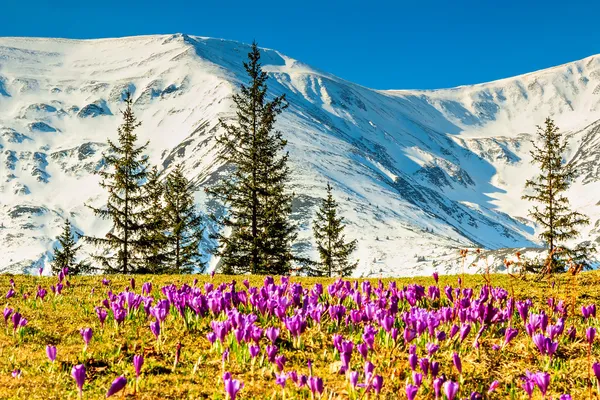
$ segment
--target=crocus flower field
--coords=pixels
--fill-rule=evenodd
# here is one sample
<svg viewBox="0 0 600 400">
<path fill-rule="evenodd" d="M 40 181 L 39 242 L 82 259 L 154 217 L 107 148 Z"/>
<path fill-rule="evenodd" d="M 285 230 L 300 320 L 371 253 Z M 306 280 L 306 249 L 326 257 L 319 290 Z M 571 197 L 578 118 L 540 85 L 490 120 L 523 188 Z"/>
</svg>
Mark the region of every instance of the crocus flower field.
<svg viewBox="0 0 600 400">
<path fill-rule="evenodd" d="M 597 397 L 600 366 L 596 304 L 600 295 L 600 273 L 590 272 L 576 276 L 555 276 L 540 282 L 503 275 L 426 277 L 413 279 L 355 280 L 218 275 L 71 277 L 64 273 L 57 277 L 0 276 L 0 288 L 4 302 L 0 333 L 0 398 L 39 399 L 111 398 L 170 399 L 195 398 L 228 399 L 347 399 L 585 399 Z"/>
</svg>

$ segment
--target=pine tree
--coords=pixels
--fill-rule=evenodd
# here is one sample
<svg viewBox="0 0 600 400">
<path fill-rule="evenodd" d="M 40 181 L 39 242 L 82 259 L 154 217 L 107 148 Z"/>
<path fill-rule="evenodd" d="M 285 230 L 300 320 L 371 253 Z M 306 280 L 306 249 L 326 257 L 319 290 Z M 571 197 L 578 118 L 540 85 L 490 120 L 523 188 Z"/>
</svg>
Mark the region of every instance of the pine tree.
<svg viewBox="0 0 600 400">
<path fill-rule="evenodd" d="M 222 233 L 217 234 L 220 244 L 215 253 L 220 257 L 220 267 L 223 273 L 289 274 L 291 263 L 295 258 L 291 252 L 291 244 L 296 238 L 296 228 L 290 221 L 292 195 L 286 190 L 289 178 L 288 154 L 280 154 L 287 145 L 280 132 L 274 129 L 276 117 L 288 106 L 284 95 L 267 101 L 267 75 L 261 68 L 258 44 L 254 43 L 244 66 L 249 78 L 249 85 L 242 84 L 240 93 L 233 96 L 237 111 L 235 125 L 220 121 L 225 133 L 216 140 L 222 149 L 221 159 L 234 167 L 234 171 L 206 191 L 226 205 L 227 211 L 218 221 L 231 233 L 227 236 Z"/>
<path fill-rule="evenodd" d="M 166 247 L 168 243 L 167 230 L 167 223 L 165 217 L 165 208 L 163 202 L 163 198 L 165 191 L 165 184 L 161 182 L 160 175 L 156 166 L 154 166 L 148 174 L 147 181 L 143 187 L 148 199 L 149 209 L 143 224 L 144 228 L 142 237 L 144 250 L 144 259 L 143 272 L 155 274 L 161 274 L 169 272 L 169 258 L 166 251 Z"/>
<path fill-rule="evenodd" d="M 87 273 L 91 271 L 91 266 L 84 262 L 76 262 L 76 254 L 80 246 L 76 246 L 76 242 L 72 231 L 71 222 L 67 219 L 64 224 L 62 233 L 56 239 L 58 240 L 60 247 L 54 247 L 54 251 L 53 260 L 51 264 L 52 269 L 52 273 L 56 275 L 66 267 L 67 267 L 70 275 L 78 275 L 83 273 Z"/>
<path fill-rule="evenodd" d="M 316 218 L 313 227 L 313 231 L 320 257 L 320 262 L 317 267 L 308 271 L 309 275 L 324 276 L 330 277 L 337 276 L 350 276 L 353 271 L 357 266 L 358 262 L 353 263 L 349 261 L 350 254 L 356 250 L 357 240 L 346 242 L 343 232 L 345 227 L 343 217 L 337 215 L 337 203 L 333 197 L 332 192 L 332 188 L 328 182 L 327 187 L 327 197 L 323 199 L 319 209 L 316 214 Z"/>
<path fill-rule="evenodd" d="M 147 178 L 148 160 L 143 154 L 148 144 L 136 147 L 137 136 L 134 132 L 140 125 L 133 113 L 131 96 L 128 92 L 125 99 L 126 109 L 122 112 L 123 118 L 123 123 L 118 129 L 118 145 L 108 140 L 109 151 L 104 154 L 104 162 L 109 168 L 98 172 L 102 178 L 101 186 L 108 191 L 108 200 L 106 206 L 101 208 L 90 207 L 96 215 L 103 219 L 110 219 L 114 225 L 105 238 L 86 237 L 86 239 L 95 245 L 104 248 L 105 254 L 92 257 L 98 262 L 105 273 L 130 273 L 143 272 L 143 255 L 148 246 L 144 238 L 145 224 L 149 210 L 149 195 L 142 187 Z"/>
<path fill-rule="evenodd" d="M 196 267 L 202 271 L 204 267 L 199 250 L 199 246 L 203 232 L 203 222 L 202 217 L 196 210 L 194 199 L 194 192 L 190 183 L 183 173 L 182 165 L 178 165 L 168 176 L 164 193 L 166 226 L 168 231 L 167 242 L 168 253 L 166 253 L 171 267 L 171 271 L 175 273 L 192 273 Z"/>
<path fill-rule="evenodd" d="M 540 165 L 541 174 L 531 180 L 527 180 L 526 187 L 532 190 L 533 194 L 522 195 L 523 199 L 539 203 L 530 210 L 530 215 L 543 229 L 539 236 L 549 248 L 549 271 L 554 272 L 565 271 L 565 256 L 569 254 L 560 243 L 576 238 L 579 234 L 577 227 L 589 224 L 589 220 L 585 215 L 571 210 L 567 197 L 564 195 L 574 177 L 575 171 L 572 164 L 564 163 L 563 156 L 568 144 L 551 118 L 546 118 L 545 127 L 537 126 L 537 136 L 541 141 L 541 145 L 532 142 L 534 148 L 531 152 L 532 162 Z M 578 249 L 579 255 L 582 249 Z"/>
</svg>

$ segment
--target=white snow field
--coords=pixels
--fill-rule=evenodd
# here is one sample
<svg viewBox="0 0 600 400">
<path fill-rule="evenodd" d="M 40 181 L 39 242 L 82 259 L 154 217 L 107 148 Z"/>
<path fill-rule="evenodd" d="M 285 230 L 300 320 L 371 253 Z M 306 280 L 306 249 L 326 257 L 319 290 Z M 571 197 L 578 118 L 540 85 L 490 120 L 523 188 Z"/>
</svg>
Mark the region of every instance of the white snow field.
<svg viewBox="0 0 600 400">
<path fill-rule="evenodd" d="M 263 49 L 262 60 L 272 95 L 285 93 L 291 106 L 279 117 L 277 125 L 287 139 L 293 171 L 294 217 L 300 228 L 299 252 L 317 258 L 312 245 L 311 218 L 330 181 L 348 224 L 347 237 L 359 239 L 357 276 L 392 276 L 425 275 L 437 270 L 445 274 L 461 270 L 459 248 L 531 248 L 539 245 L 534 224 L 527 219 L 529 205 L 521 199 L 524 182 L 538 171 L 530 162 L 529 149 L 537 125 L 550 115 L 569 137 L 570 147 L 567 159 L 577 165 L 578 177 L 569 195 L 573 207 L 589 215 L 592 223 L 579 240 L 597 241 L 600 236 L 599 182 L 600 170 L 600 55 L 541 71 L 484 84 L 439 90 L 373 90 L 322 72 L 273 50 Z M 64 219 L 69 218 L 79 232 L 103 236 L 110 228 L 110 222 L 98 220 L 84 204 L 100 205 L 106 198 L 93 171 L 103 167 L 101 160 L 107 138 L 115 139 L 124 91 L 131 90 L 135 102 L 134 111 L 143 124 L 138 130 L 140 142 L 150 140 L 150 160 L 166 171 L 183 162 L 187 176 L 198 184 L 198 207 L 207 213 L 219 207 L 200 190 L 227 171 L 215 160 L 219 118 L 232 118 L 234 111 L 231 96 L 246 78 L 242 65 L 250 46 L 238 42 L 177 34 L 94 40 L 0 38 L 0 272 L 31 273 L 48 264 Z M 514 250 L 489 251 L 488 264 L 495 270 L 503 270 L 502 260 Z M 465 270 L 473 273 L 487 266 L 481 260 L 473 267 L 469 258 Z M 95 249 L 83 245 L 81 257 Z"/>
</svg>

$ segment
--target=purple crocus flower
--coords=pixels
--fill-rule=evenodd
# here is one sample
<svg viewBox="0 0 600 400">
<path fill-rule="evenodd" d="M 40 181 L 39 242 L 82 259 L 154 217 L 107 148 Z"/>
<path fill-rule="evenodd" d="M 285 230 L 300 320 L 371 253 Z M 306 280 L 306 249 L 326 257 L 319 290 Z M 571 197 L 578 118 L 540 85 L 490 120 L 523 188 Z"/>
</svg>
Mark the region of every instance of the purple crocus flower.
<svg viewBox="0 0 600 400">
<path fill-rule="evenodd" d="M 533 381 L 538 387 L 544 396 L 546 395 L 547 390 L 550 383 L 550 374 L 545 372 L 539 372 L 537 373 L 532 375 Z"/>
<path fill-rule="evenodd" d="M 413 371 L 416 369 L 418 361 L 418 356 L 417 358 L 416 354 L 409 354 L 408 359 L 411 370 Z"/>
<path fill-rule="evenodd" d="M 71 376 L 75 379 L 78 389 L 79 393 L 79 397 L 81 398 L 83 393 L 83 387 L 86 377 L 86 370 L 84 365 L 80 364 L 73 367 L 71 372 Z"/>
<path fill-rule="evenodd" d="M 359 353 L 360 353 L 364 360 L 366 360 L 368 355 L 368 349 L 367 344 L 363 342 L 363 343 L 357 345 L 356 348 L 358 352 Z"/>
<path fill-rule="evenodd" d="M 270 328 L 265 329 L 265 336 L 270 340 L 272 344 L 275 344 L 275 342 L 277 339 L 279 335 L 280 331 L 278 328 L 272 327 L 268 327 Z"/>
<path fill-rule="evenodd" d="M 434 391 L 436 400 L 440 398 L 441 394 L 442 385 L 444 381 L 443 379 L 438 377 L 434 379 L 433 384 Z"/>
<path fill-rule="evenodd" d="M 308 378 L 308 386 L 313 395 L 316 393 L 320 395 L 323 393 L 324 389 L 323 381 L 322 378 L 312 376 Z"/>
<path fill-rule="evenodd" d="M 134 355 L 133 359 L 133 363 L 136 375 L 136 379 L 140 379 L 139 378 L 144 361 L 144 359 L 143 355 Z"/>
<path fill-rule="evenodd" d="M 150 282 L 144 282 L 142 286 L 142 294 L 149 295 L 152 291 L 152 283 Z"/>
<path fill-rule="evenodd" d="M 496 380 L 492 382 L 488 390 L 488 394 L 492 393 L 494 391 L 498 388 L 499 384 L 499 381 Z"/>
<path fill-rule="evenodd" d="M 410 343 L 417 335 L 417 331 L 416 333 L 413 329 L 407 328 L 405 328 L 404 332 L 403 337 L 406 343 Z"/>
<path fill-rule="evenodd" d="M 527 321 L 528 317 L 529 309 L 529 303 L 527 302 L 523 302 L 519 301 L 516 303 L 517 309 L 517 310 L 521 318 L 524 322 Z"/>
<path fill-rule="evenodd" d="M 208 339 L 211 344 L 214 344 L 217 338 L 216 334 L 214 332 L 210 332 L 206 334 L 206 338 Z"/>
<path fill-rule="evenodd" d="M 459 353 L 454 352 L 452 358 L 454 366 L 455 366 L 459 373 L 460 374 L 462 375 L 462 363 L 459 355 L 457 354 Z"/>
<path fill-rule="evenodd" d="M 406 393 L 408 400 L 413 400 L 415 399 L 419 388 L 416 386 L 411 384 L 407 384 L 406 387 Z"/>
<path fill-rule="evenodd" d="M 36 299 L 39 298 L 43 301 L 47 293 L 47 290 L 38 285 L 38 289 L 36 295 Z"/>
<path fill-rule="evenodd" d="M 106 394 L 106 398 L 107 398 L 117 393 L 125 388 L 127 383 L 127 378 L 126 380 L 125 376 L 121 375 L 122 376 L 117 377 L 112 383 Z"/>
<path fill-rule="evenodd" d="M 7 299 L 8 299 L 14 296 L 16 292 L 15 291 L 13 288 L 10 288 L 7 293 L 5 297 Z"/>
<path fill-rule="evenodd" d="M 505 339 L 502 347 L 503 347 L 509 344 L 518 334 L 518 329 L 508 327 L 505 332 Z"/>
<path fill-rule="evenodd" d="M 458 392 L 459 388 L 459 384 L 452 381 L 446 381 L 443 386 L 445 395 L 448 399 L 449 400 L 454 400 Z"/>
<path fill-rule="evenodd" d="M 470 332 L 471 328 L 471 325 L 467 324 L 464 324 L 460 329 L 460 341 L 462 342 L 467 337 Z"/>
<path fill-rule="evenodd" d="M 107 317 L 108 313 L 103 307 L 95 307 L 95 310 L 102 327 L 104 326 L 104 323 Z"/>
<path fill-rule="evenodd" d="M 13 312 L 14 311 L 13 309 L 6 306 L 3 311 L 3 315 L 5 323 L 8 323 L 8 319 Z"/>
<path fill-rule="evenodd" d="M 540 333 L 533 335 L 532 340 L 533 338 L 534 343 L 542 355 L 548 355 L 552 357 L 556 351 L 558 346 L 558 342 L 553 342 L 550 338 L 546 338 L 543 334 Z"/>
<path fill-rule="evenodd" d="M 586 330 L 586 339 L 590 346 L 593 344 L 595 337 L 596 333 L 596 329 L 593 327 L 588 327 Z"/>
<path fill-rule="evenodd" d="M 429 369 L 430 363 L 428 358 L 423 358 L 419 360 L 419 365 L 424 374 L 427 375 L 429 371 Z"/>
<path fill-rule="evenodd" d="M 16 330 L 19 326 L 20 321 L 22 316 L 21 315 L 20 313 L 16 312 L 12 314 L 13 330 Z"/>
<path fill-rule="evenodd" d="M 428 353 L 429 357 L 430 357 L 439 350 L 439 345 L 438 345 L 434 343 L 429 343 L 426 345 L 426 349 Z"/>
<path fill-rule="evenodd" d="M 460 329 L 458 325 L 454 324 L 451 328 L 449 334 L 450 338 L 452 339 L 458 333 Z"/>
<path fill-rule="evenodd" d="M 56 347 L 51 345 L 47 345 L 46 348 L 46 352 L 48 359 L 52 362 L 54 362 L 56 358 L 57 354 L 57 349 Z"/>
<path fill-rule="evenodd" d="M 285 373 L 281 372 L 280 374 L 275 374 L 276 380 L 276 384 L 282 387 L 282 389 L 284 389 L 286 384 L 287 377 Z"/>
<path fill-rule="evenodd" d="M 359 374 L 357 371 L 353 371 L 349 373 L 348 376 L 349 381 L 353 388 L 356 388 L 358 384 Z"/>
<path fill-rule="evenodd" d="M 273 345 L 267 345 L 265 349 L 266 351 L 266 353 L 270 362 L 274 362 L 276 354 L 278 353 L 278 347 Z"/>
<path fill-rule="evenodd" d="M 423 374 L 415 372 L 413 372 L 412 375 L 413 381 L 416 386 L 420 387 L 422 383 L 423 379 Z"/>
<path fill-rule="evenodd" d="M 20 369 L 16 369 L 12 371 L 12 377 L 15 378 L 20 378 L 22 373 Z"/>
<path fill-rule="evenodd" d="M 87 349 L 89 342 L 90 342 L 93 335 L 93 332 L 91 328 L 85 328 L 80 330 L 80 333 L 84 341 L 85 345 L 85 349 Z"/>
<path fill-rule="evenodd" d="M 433 362 L 430 362 L 430 372 L 432 377 L 437 377 L 437 376 L 439 372 L 440 366 L 439 362 L 435 361 L 431 361 Z"/>
<path fill-rule="evenodd" d="M 155 321 L 150 323 L 150 329 L 156 338 L 158 339 L 160 334 L 160 323 L 157 321 Z"/>
<path fill-rule="evenodd" d="M 235 400 L 238 392 L 243 388 L 244 384 L 237 380 L 233 379 L 230 373 L 226 372 L 223 376 L 224 386 L 226 394 L 230 400 Z"/>
<path fill-rule="evenodd" d="M 371 325 L 367 325 L 364 327 L 364 331 L 362 337 L 364 341 L 368 346 L 370 350 L 373 350 L 374 346 L 375 335 L 376 331 L 374 329 Z"/>
<path fill-rule="evenodd" d="M 435 281 L 437 285 L 439 280 L 439 276 L 438 272 L 433 272 L 433 274 L 432 274 L 434 281 L 435 279 Z"/>
<path fill-rule="evenodd" d="M 572 326 L 568 329 L 567 333 L 567 337 L 568 335 L 569 340 L 574 341 L 576 337 L 576 328 L 573 326 Z"/>
<path fill-rule="evenodd" d="M 600 383 L 600 363 L 596 362 L 592 364 L 592 369 L 597 379 L 599 385 Z"/>
<path fill-rule="evenodd" d="M 521 386 L 523 389 L 527 394 L 529 399 L 531 399 L 535 388 L 535 383 L 532 381 L 526 378 L 525 378 L 524 382 Z"/>
<path fill-rule="evenodd" d="M 279 371 L 283 371 L 286 361 L 287 361 L 285 356 L 283 355 L 278 355 L 276 356 L 274 361 L 277 366 L 279 370 Z"/>
<path fill-rule="evenodd" d="M 383 384 L 383 377 L 380 375 L 375 375 L 373 378 L 372 382 L 372 386 L 376 393 L 377 394 L 379 394 L 382 388 Z"/>
<path fill-rule="evenodd" d="M 260 347 L 257 345 L 251 345 L 248 347 L 250 355 L 253 358 L 257 357 L 260 352 Z"/>
</svg>

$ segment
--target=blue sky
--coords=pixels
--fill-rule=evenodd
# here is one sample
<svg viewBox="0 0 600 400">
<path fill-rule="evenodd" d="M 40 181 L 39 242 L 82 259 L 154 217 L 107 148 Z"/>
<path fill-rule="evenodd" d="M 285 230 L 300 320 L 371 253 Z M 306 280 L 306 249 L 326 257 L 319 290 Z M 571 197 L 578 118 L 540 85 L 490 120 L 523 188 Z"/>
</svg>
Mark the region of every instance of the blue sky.
<svg viewBox="0 0 600 400">
<path fill-rule="evenodd" d="M 326 0 L 241 2 L 226 0 L 215 1 L 119 0 L 84 1 L 60 0 L 53 2 L 45 0 L 3 0 L 0 36 L 29 36 L 83 38 L 109 37 L 164 33 L 182 33 L 231 39 L 246 42 L 256 39 L 261 46 L 277 49 L 287 55 L 351 81 L 377 89 L 440 88 L 489 81 L 553 66 L 600 53 L 599 1 L 579 1 L 531 0 L 427 1 Z"/>
</svg>

